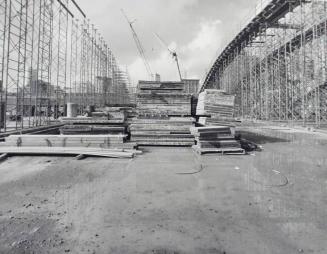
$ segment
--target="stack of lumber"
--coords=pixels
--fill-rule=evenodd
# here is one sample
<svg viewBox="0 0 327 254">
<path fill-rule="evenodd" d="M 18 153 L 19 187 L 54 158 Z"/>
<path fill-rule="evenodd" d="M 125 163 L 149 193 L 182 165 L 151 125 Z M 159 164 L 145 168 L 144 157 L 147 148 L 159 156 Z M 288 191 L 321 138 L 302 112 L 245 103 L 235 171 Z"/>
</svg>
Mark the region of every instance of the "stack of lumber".
<svg viewBox="0 0 327 254">
<path fill-rule="evenodd" d="M 197 108 L 197 115 L 202 117 L 199 118 L 199 123 L 205 126 L 225 125 L 227 126 L 234 125 L 235 121 L 234 117 L 235 97 L 236 96 L 228 94 L 222 90 L 209 89 L 199 94 Z"/>
<path fill-rule="evenodd" d="M 60 128 L 60 133 L 64 135 L 80 135 L 82 134 L 89 135 L 124 134 L 126 133 L 126 126 L 125 122 L 126 118 L 126 115 L 124 111 L 114 109 L 110 110 L 105 110 L 96 112 L 92 112 L 90 117 L 84 117 L 64 118 L 60 119 L 66 124 Z"/>
<path fill-rule="evenodd" d="M 185 84 L 182 82 L 170 82 L 148 81 L 140 81 L 138 85 L 137 106 L 138 117 L 132 120 L 130 125 L 131 141 L 135 142 L 139 145 L 168 146 L 192 146 L 194 143 L 194 137 L 190 132 L 190 127 L 194 125 L 195 119 L 190 117 L 191 113 L 191 94 L 185 93 Z"/>
<path fill-rule="evenodd" d="M 61 122 L 63 123 L 84 124 L 121 124 L 125 122 L 126 118 L 125 112 L 123 111 L 108 111 L 102 110 L 104 111 L 99 111 L 90 113 L 90 116 L 67 117 L 64 117 L 60 118 Z"/>
<path fill-rule="evenodd" d="M 86 148 L 113 148 L 128 149 L 132 149 L 137 145 L 134 143 L 125 143 L 126 135 L 122 135 L 116 134 L 118 135 L 12 135 L 5 138 L 5 142 L 1 144 L 1 146 L 18 147 L 64 147 L 69 148 L 73 147 Z"/>
<path fill-rule="evenodd" d="M 184 93 L 184 82 L 167 82 L 145 81 L 140 81 L 138 85 L 137 103 L 138 115 L 143 115 L 150 114 L 154 115 L 159 114 L 171 116 L 187 116 L 191 115 L 191 94 Z"/>
<path fill-rule="evenodd" d="M 190 146 L 194 145 L 194 137 L 190 131 L 190 127 L 194 125 L 195 120 L 194 118 L 172 117 L 158 117 L 156 118 L 143 118 L 133 119 L 133 120 L 130 126 L 131 137 L 131 141 L 135 142 L 139 145 L 166 146 Z"/>
<path fill-rule="evenodd" d="M 241 148 L 241 144 L 235 139 L 232 128 L 225 126 L 213 126 L 209 127 L 197 127 L 191 128 L 191 132 L 195 137 L 196 143 L 193 147 L 194 150 L 200 154 L 208 153 L 237 154 L 244 154 L 244 150 Z"/>
</svg>

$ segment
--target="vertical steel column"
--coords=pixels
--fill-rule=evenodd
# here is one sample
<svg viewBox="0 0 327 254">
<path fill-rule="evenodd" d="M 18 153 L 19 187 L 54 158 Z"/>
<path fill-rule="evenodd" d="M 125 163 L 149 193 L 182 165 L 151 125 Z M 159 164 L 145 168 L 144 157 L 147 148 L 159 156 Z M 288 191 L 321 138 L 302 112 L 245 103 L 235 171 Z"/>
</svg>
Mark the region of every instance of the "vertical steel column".
<svg viewBox="0 0 327 254">
<path fill-rule="evenodd" d="M 2 128 L 6 128 L 5 127 L 6 110 L 7 100 L 3 98 L 3 93 L 8 91 L 4 90 L 5 68 L 6 41 L 7 29 L 7 14 L 8 0 L 5 0 L 0 2 L 0 50 L 1 54 L 0 63 L 0 133 L 2 132 Z"/>
</svg>

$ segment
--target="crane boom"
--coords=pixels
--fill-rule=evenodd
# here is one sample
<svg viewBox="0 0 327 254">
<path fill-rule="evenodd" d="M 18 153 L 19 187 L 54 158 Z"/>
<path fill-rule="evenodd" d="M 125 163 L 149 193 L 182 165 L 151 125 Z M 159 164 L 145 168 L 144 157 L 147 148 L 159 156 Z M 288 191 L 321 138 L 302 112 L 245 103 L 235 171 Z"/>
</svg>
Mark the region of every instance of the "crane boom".
<svg viewBox="0 0 327 254">
<path fill-rule="evenodd" d="M 165 48 L 167 48 L 170 53 L 172 57 L 175 61 L 177 65 L 178 73 L 181 81 L 183 81 L 180 68 L 177 52 L 170 49 L 167 43 L 156 33 L 154 33 L 158 39 L 162 44 Z"/>
<path fill-rule="evenodd" d="M 145 51 L 133 26 L 133 23 L 136 21 L 130 21 L 125 13 L 123 9 L 121 9 L 121 10 L 129 25 L 131 29 L 133 37 L 134 40 L 140 55 L 144 63 L 144 64 L 149 76 L 150 76 L 151 80 L 153 79 L 153 74 L 150 66 L 145 54 Z"/>
</svg>

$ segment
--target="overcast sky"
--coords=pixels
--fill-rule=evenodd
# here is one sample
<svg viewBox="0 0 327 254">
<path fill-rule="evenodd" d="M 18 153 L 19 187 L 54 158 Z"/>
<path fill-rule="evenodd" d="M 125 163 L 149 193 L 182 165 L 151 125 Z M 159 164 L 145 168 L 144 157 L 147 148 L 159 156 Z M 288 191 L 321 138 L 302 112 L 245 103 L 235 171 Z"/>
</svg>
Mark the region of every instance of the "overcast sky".
<svg viewBox="0 0 327 254">
<path fill-rule="evenodd" d="M 154 32 L 158 33 L 169 45 L 171 49 L 176 50 L 179 56 L 183 77 L 202 79 L 209 67 L 217 52 L 241 23 L 244 18 L 254 12 L 254 7 L 258 0 L 118 0 L 77 0 L 78 3 L 103 36 L 114 53 L 120 65 L 127 67 L 133 83 L 140 79 L 148 79 L 147 73 L 134 41 L 129 27 L 120 10 L 123 8 L 131 20 L 136 20 L 134 27 L 142 43 L 153 72 L 161 74 L 162 80 L 178 80 L 178 72 L 175 64 L 168 52 L 154 35 Z"/>
</svg>

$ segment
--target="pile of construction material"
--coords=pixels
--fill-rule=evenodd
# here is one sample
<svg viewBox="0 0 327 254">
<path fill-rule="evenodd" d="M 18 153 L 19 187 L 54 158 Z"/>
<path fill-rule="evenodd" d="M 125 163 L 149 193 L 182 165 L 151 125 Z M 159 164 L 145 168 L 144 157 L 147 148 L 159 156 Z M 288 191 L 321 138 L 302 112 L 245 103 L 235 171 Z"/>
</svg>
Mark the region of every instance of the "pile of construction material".
<svg viewBox="0 0 327 254">
<path fill-rule="evenodd" d="M 179 117 L 161 117 L 156 119 L 152 118 L 153 119 L 134 119 L 130 125 L 131 139 L 132 142 L 135 142 L 139 145 L 147 145 L 170 146 L 190 146 L 194 145 L 194 137 L 190 131 L 190 127 L 194 125 L 195 119 L 189 117 L 185 118 Z"/>
<path fill-rule="evenodd" d="M 145 81 L 140 81 L 138 85 L 137 103 L 138 115 L 158 115 L 179 116 L 191 116 L 191 94 L 184 93 L 184 82 L 167 82 Z"/>
<path fill-rule="evenodd" d="M 198 122 L 204 126 L 211 126 L 220 125 L 233 126 L 236 122 L 234 116 L 235 100 L 235 96 L 226 93 L 225 91 L 221 90 L 208 89 L 203 92 L 199 94 L 196 114 L 200 117 Z"/>
<path fill-rule="evenodd" d="M 211 153 L 234 154 L 243 154 L 246 152 L 241 148 L 241 144 L 235 139 L 235 135 L 232 128 L 227 126 L 212 126 L 210 127 L 197 127 L 191 128 L 191 132 L 195 137 L 196 143 L 193 147 L 194 150 L 200 154 Z"/>
<path fill-rule="evenodd" d="M 84 124 L 122 124 L 124 123 L 126 118 L 125 113 L 120 111 L 116 112 L 109 112 L 102 111 L 98 112 L 95 112 L 89 113 L 89 116 L 66 117 L 63 117 L 60 119 L 62 123 Z"/>
<path fill-rule="evenodd" d="M 91 135 L 122 134 L 126 134 L 126 123 L 125 125 L 126 115 L 124 111 L 117 109 L 115 110 L 113 109 L 109 111 L 106 110 L 95 112 L 90 113 L 90 116 L 86 117 L 87 116 L 79 117 L 67 117 L 61 118 L 61 122 L 66 124 L 60 128 L 60 133 L 64 135 L 79 135 L 83 134 L 87 135 Z"/>
<path fill-rule="evenodd" d="M 185 93 L 184 82 L 169 82 L 147 81 L 140 81 L 138 85 L 137 106 L 138 117 L 133 119 L 129 128 L 131 135 L 131 141 L 135 142 L 139 145 L 168 146 L 192 146 L 194 143 L 194 138 L 190 131 L 190 127 L 194 125 L 195 119 L 190 117 L 191 113 L 191 94 Z"/>
</svg>

